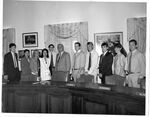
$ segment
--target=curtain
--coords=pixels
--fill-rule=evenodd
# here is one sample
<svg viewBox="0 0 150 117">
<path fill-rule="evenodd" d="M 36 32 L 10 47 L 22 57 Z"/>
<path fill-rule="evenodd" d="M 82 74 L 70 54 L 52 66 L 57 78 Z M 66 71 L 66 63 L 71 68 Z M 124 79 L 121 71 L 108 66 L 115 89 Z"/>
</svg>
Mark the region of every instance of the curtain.
<svg viewBox="0 0 150 117">
<path fill-rule="evenodd" d="M 61 24 L 45 25 L 44 28 L 44 40 L 45 46 L 47 49 L 49 44 L 54 44 L 56 53 L 57 51 L 57 44 L 61 43 L 62 45 L 63 43 L 65 51 L 69 52 L 70 53 L 71 61 L 72 63 L 72 57 L 75 51 L 74 50 L 74 43 L 78 41 L 79 42 L 80 42 L 82 46 L 82 49 L 85 53 L 87 50 L 86 46 L 88 39 L 88 23 L 86 22 L 77 22 L 73 23 L 65 23 Z"/>
<path fill-rule="evenodd" d="M 146 17 L 142 17 L 144 18 L 131 18 L 127 19 L 127 33 L 128 41 L 132 39 L 132 38 L 136 40 L 138 43 L 138 50 L 145 54 L 146 50 Z"/>
<path fill-rule="evenodd" d="M 15 28 L 9 28 L 7 29 L 3 29 L 3 57 L 8 51 L 9 53 L 9 44 L 11 43 L 15 43 Z"/>
</svg>

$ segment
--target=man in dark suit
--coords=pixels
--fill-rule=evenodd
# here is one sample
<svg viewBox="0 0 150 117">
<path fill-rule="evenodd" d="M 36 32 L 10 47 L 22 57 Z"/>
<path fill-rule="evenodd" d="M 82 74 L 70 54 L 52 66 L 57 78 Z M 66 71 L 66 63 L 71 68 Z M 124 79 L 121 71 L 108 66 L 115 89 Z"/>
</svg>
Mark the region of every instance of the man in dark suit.
<svg viewBox="0 0 150 117">
<path fill-rule="evenodd" d="M 4 79 L 8 80 L 8 83 L 12 84 L 10 83 L 16 83 L 14 84 L 19 83 L 20 79 L 20 74 L 18 64 L 18 60 L 16 52 L 15 54 L 16 49 L 16 45 L 14 43 L 10 43 L 9 45 L 10 53 L 9 51 L 6 55 L 5 53 L 4 60 Z"/>
<path fill-rule="evenodd" d="M 109 48 L 107 43 L 102 43 L 101 47 L 102 49 L 103 54 L 100 56 L 99 67 L 99 74 L 98 74 L 101 79 L 102 84 L 105 84 L 105 76 L 112 75 L 112 70 L 113 56 L 109 51 L 108 53 L 108 48 Z"/>
</svg>

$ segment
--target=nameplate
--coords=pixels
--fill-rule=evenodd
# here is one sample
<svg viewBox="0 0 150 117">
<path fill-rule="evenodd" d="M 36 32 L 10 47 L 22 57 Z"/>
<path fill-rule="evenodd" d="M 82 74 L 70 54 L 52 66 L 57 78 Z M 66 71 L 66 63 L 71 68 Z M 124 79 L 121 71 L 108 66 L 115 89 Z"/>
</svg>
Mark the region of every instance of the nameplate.
<svg viewBox="0 0 150 117">
<path fill-rule="evenodd" d="M 145 97 L 145 93 L 143 92 L 136 92 L 136 95 Z"/>
<path fill-rule="evenodd" d="M 33 82 L 35 83 L 31 83 L 34 84 L 40 84 L 40 82 Z"/>
<path fill-rule="evenodd" d="M 111 90 L 111 87 L 99 86 L 98 89 L 107 90 Z"/>
<path fill-rule="evenodd" d="M 66 84 L 66 86 L 75 86 L 75 84 L 71 84 L 70 83 Z"/>
</svg>

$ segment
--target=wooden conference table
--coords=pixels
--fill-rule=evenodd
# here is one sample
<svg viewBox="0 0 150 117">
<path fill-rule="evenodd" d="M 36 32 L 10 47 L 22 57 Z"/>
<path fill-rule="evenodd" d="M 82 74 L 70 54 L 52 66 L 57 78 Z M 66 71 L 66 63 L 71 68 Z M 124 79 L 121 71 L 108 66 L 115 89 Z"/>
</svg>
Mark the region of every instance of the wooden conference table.
<svg viewBox="0 0 150 117">
<path fill-rule="evenodd" d="M 2 89 L 2 112 L 21 113 L 62 113 L 91 114 L 112 114 L 135 115 L 145 115 L 145 90 L 141 89 L 117 86 L 109 85 L 104 85 L 88 83 L 75 83 L 71 82 L 67 83 L 61 82 L 48 82 L 50 83 L 45 85 L 37 84 L 32 84 L 32 82 L 23 82 L 25 83 L 15 85 L 11 84 L 3 84 Z"/>
</svg>

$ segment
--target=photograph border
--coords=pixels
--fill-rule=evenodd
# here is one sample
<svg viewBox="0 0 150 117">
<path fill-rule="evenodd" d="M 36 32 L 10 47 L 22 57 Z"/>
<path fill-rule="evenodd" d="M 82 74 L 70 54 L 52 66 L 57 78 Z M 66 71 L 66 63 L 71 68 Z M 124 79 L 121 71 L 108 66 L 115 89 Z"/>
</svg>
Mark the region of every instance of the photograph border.
<svg viewBox="0 0 150 117">
<path fill-rule="evenodd" d="M 30 55 L 32 59 L 33 56 L 32 55 L 34 50 L 38 50 L 39 51 L 39 55 L 40 59 L 42 55 L 42 50 L 44 49 L 31 49 Z"/>
<path fill-rule="evenodd" d="M 121 44 L 122 46 L 123 44 L 123 32 L 119 31 L 121 32 L 110 32 L 98 33 L 94 33 L 94 42 L 95 50 L 98 52 L 99 56 L 102 54 L 101 45 L 103 42 L 108 42 L 108 38 L 106 41 L 105 37 L 104 37 L 104 41 L 103 39 L 97 39 L 98 36 L 103 36 L 108 36 L 109 39 L 110 37 L 110 41 L 114 42 L 116 42 L 111 39 L 113 37 L 110 36 L 116 35 L 120 35 L 120 37 L 119 41 Z M 97 41 L 100 40 L 99 42 Z M 116 39 L 116 41 L 117 41 L 117 40 Z"/>
<path fill-rule="evenodd" d="M 94 37 L 95 45 L 97 41 L 96 38 L 98 36 L 107 35 L 105 36 L 118 35 L 118 33 L 121 37 L 120 38 L 120 42 L 123 46 L 123 32 L 107 32 L 103 33 L 94 33 Z M 111 39 L 111 41 L 112 41 L 112 40 Z"/>
<path fill-rule="evenodd" d="M 21 59 L 22 57 L 23 59 L 24 54 L 24 50 L 18 50 L 18 57 L 20 61 Z"/>
<path fill-rule="evenodd" d="M 34 47 L 38 47 L 38 32 L 30 32 L 28 33 L 22 33 L 22 40 L 23 48 Z M 25 37 L 27 36 L 31 36 L 29 35 L 34 35 L 35 37 L 35 44 L 26 44 L 25 41 Z"/>
</svg>

